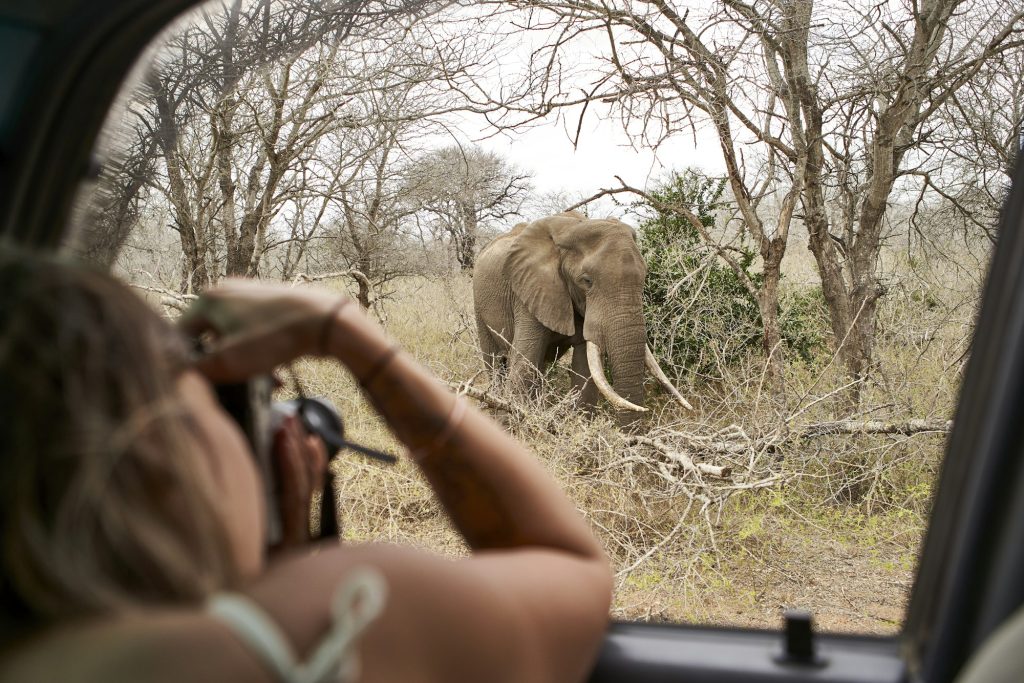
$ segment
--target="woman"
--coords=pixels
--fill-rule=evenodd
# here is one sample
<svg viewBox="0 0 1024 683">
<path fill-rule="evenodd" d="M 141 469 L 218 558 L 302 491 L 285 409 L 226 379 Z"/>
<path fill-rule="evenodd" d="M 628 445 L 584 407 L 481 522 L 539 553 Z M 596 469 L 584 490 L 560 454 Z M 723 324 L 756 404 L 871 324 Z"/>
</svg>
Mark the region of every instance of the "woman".
<svg viewBox="0 0 1024 683">
<path fill-rule="evenodd" d="M 0 499 L 3 545 L 0 599 L 6 647 L 0 654 L 0 680 L 291 681 L 571 681 L 587 675 L 606 623 L 611 581 L 607 560 L 579 515 L 531 455 L 476 409 L 463 403 L 398 348 L 348 300 L 327 293 L 240 281 L 229 282 L 201 297 L 175 330 L 113 278 L 52 260 L 11 253 L 0 257 Z M 245 439 L 214 398 L 209 382 L 240 381 L 303 355 L 330 356 L 345 364 L 417 463 L 474 554 L 455 561 L 406 547 L 325 543 L 264 558 L 266 518 L 259 480 Z M 282 512 L 302 510 L 323 471 L 324 455 L 293 421 L 286 423 L 278 454 L 284 478 Z M 214 339 L 197 361 L 184 340 L 199 335 Z"/>
</svg>

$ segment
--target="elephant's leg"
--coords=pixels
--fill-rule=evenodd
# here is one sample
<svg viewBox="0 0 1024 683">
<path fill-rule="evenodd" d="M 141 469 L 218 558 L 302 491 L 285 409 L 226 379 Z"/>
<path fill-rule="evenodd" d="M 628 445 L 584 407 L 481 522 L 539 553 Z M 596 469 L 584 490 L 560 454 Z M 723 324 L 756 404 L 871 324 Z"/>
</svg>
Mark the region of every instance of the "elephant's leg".
<svg viewBox="0 0 1024 683">
<path fill-rule="evenodd" d="M 534 391 L 539 388 L 543 375 L 544 362 L 546 350 L 543 340 L 534 338 L 517 339 L 510 354 L 509 363 L 509 377 L 516 387 L 524 391 Z"/>
<path fill-rule="evenodd" d="M 573 387 L 580 391 L 580 405 L 588 412 L 594 412 L 598 399 L 599 393 L 592 379 L 587 357 L 586 342 L 573 346 L 572 367 L 572 375 Z"/>
<path fill-rule="evenodd" d="M 479 343 L 484 363 L 492 384 L 499 384 L 503 379 L 507 369 L 506 345 L 502 343 L 493 330 L 482 320 L 478 316 L 477 323 Z"/>
<path fill-rule="evenodd" d="M 529 315 L 518 315 L 516 319 L 512 343 L 513 348 L 509 350 L 509 376 L 516 388 L 523 391 L 536 390 L 539 386 L 549 346 L 550 331 Z"/>
</svg>

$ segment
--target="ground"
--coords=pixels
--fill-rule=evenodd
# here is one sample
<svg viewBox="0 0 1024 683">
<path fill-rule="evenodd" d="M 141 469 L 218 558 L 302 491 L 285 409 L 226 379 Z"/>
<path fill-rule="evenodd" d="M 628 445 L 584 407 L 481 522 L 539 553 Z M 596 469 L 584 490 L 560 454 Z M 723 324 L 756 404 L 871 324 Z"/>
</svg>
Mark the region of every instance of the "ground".
<svg viewBox="0 0 1024 683">
<path fill-rule="evenodd" d="M 783 611 L 793 608 L 810 610 L 818 628 L 828 632 L 894 635 L 901 625 L 913 577 L 912 571 L 879 561 L 877 556 L 898 553 L 901 549 L 895 546 L 868 548 L 822 535 L 781 535 L 779 552 L 757 557 L 751 553 L 747 571 L 732 575 L 728 586 L 720 585 L 708 591 L 703 600 L 697 600 L 697 612 L 689 620 L 724 625 L 755 628 L 776 628 L 781 624 Z M 647 590 L 627 583 L 617 594 L 613 616 L 617 618 L 672 622 L 681 620 L 671 590 Z"/>
</svg>

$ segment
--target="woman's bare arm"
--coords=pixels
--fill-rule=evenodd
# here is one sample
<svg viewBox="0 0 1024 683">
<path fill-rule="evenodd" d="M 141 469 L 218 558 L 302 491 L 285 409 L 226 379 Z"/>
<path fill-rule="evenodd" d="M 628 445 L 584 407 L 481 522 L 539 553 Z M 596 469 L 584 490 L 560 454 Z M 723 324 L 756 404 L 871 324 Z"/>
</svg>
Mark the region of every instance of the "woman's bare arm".
<svg viewBox="0 0 1024 683">
<path fill-rule="evenodd" d="M 531 454 L 475 408 L 468 407 L 453 431 L 447 425 L 457 414 L 452 393 L 405 353 L 394 354 L 391 340 L 355 306 L 319 300 L 299 300 L 284 308 L 292 318 L 289 336 L 257 315 L 260 325 L 242 323 L 202 365 L 209 374 L 219 379 L 241 378 L 260 368 L 261 364 L 315 351 L 339 359 L 365 384 L 370 399 L 405 445 L 424 454 L 418 462 L 453 522 L 476 553 L 456 562 L 410 549 L 373 546 L 323 550 L 312 556 L 294 557 L 275 566 L 251 588 L 253 596 L 271 612 L 303 652 L 329 627 L 326 598 L 353 565 L 368 564 L 385 573 L 391 593 L 385 613 L 369 630 L 361 646 L 368 680 L 574 680 L 584 676 L 606 625 L 612 580 L 605 556 L 577 511 Z M 213 310 L 215 316 L 244 318 L 248 287 L 241 286 L 220 303 L 235 307 L 228 312 Z M 305 318 L 300 312 L 307 306 L 322 317 Z"/>
</svg>

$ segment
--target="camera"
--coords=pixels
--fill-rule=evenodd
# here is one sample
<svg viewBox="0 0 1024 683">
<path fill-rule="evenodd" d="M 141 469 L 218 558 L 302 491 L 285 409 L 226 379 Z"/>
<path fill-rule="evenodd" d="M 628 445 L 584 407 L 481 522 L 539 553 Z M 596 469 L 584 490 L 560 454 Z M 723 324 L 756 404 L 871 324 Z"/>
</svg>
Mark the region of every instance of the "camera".
<svg viewBox="0 0 1024 683">
<path fill-rule="evenodd" d="M 343 449 L 348 449 L 369 457 L 389 463 L 396 462 L 395 456 L 345 440 L 344 422 L 337 409 L 327 399 L 302 397 L 287 401 L 273 401 L 273 392 L 277 384 L 271 375 L 261 375 L 238 384 L 221 384 L 214 387 L 219 401 L 225 410 L 239 425 L 250 444 L 263 485 L 268 515 L 267 541 L 271 547 L 282 540 L 282 528 L 276 472 L 273 459 L 274 437 L 286 416 L 296 416 L 307 433 L 317 435 L 323 443 L 330 460 Z M 336 538 L 339 532 L 334 501 L 333 479 L 328 471 L 320 501 L 320 519 L 319 538 Z"/>
</svg>

